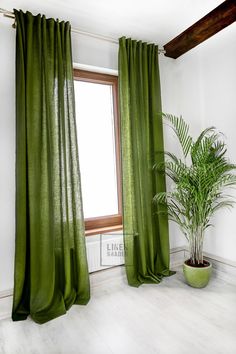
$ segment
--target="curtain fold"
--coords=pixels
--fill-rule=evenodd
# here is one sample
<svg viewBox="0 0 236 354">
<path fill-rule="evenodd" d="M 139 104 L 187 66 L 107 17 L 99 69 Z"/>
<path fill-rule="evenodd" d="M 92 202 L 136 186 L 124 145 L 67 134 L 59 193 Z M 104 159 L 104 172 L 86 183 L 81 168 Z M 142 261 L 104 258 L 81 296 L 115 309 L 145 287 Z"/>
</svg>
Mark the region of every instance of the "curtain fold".
<svg viewBox="0 0 236 354">
<path fill-rule="evenodd" d="M 30 314 L 34 321 L 42 323 L 64 314 L 72 304 L 86 304 L 90 296 L 89 280 L 85 246 L 83 210 L 82 206 L 77 142 L 75 120 L 75 111 L 71 43 L 71 30 L 69 22 L 61 22 L 46 18 L 40 15 L 34 16 L 30 13 L 14 10 L 17 25 L 16 30 L 16 228 L 14 298 L 12 316 L 12 320 L 24 320 Z"/>
<path fill-rule="evenodd" d="M 152 201 L 155 194 L 166 190 L 165 177 L 160 174 L 156 175 L 153 171 L 154 162 L 164 162 L 163 129 L 160 115 L 161 109 L 161 101 L 158 56 L 158 49 L 156 45 L 133 40 L 122 37 L 119 41 L 119 96 L 121 123 L 121 149 L 123 204 L 123 217 L 126 271 L 128 283 L 133 286 L 138 286 L 143 283 L 159 283 L 163 276 L 174 274 L 169 269 L 169 248 L 168 217 L 163 214 L 156 214 L 157 208 Z"/>
</svg>

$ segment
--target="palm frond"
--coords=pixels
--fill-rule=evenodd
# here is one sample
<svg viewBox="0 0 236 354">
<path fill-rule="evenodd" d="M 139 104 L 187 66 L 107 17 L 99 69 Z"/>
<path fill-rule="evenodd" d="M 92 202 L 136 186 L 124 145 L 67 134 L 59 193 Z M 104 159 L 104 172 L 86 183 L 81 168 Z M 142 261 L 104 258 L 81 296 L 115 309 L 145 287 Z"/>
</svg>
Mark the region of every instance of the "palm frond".
<svg viewBox="0 0 236 354">
<path fill-rule="evenodd" d="M 165 119 L 171 123 L 172 127 L 178 138 L 182 148 L 185 157 L 187 156 L 190 149 L 191 148 L 193 139 L 192 138 L 189 134 L 189 125 L 183 120 L 182 116 L 179 117 L 169 114 L 164 113 L 162 114 Z"/>
</svg>

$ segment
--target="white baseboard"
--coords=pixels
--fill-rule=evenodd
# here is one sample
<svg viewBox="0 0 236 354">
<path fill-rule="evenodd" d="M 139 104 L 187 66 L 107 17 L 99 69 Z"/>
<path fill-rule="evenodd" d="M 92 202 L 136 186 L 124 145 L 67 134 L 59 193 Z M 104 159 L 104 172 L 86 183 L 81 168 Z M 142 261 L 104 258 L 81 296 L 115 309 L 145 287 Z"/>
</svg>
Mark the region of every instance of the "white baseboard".
<svg viewBox="0 0 236 354">
<path fill-rule="evenodd" d="M 5 319 L 11 317 L 12 305 L 13 299 L 13 295 L 8 295 L 10 296 L 4 297 L 0 297 L 0 320 Z M 1 296 L 1 292 L 0 295 Z"/>
<path fill-rule="evenodd" d="M 177 247 L 170 250 L 170 268 L 178 267 L 178 266 L 182 265 L 185 259 L 185 248 L 183 247 Z"/>
</svg>

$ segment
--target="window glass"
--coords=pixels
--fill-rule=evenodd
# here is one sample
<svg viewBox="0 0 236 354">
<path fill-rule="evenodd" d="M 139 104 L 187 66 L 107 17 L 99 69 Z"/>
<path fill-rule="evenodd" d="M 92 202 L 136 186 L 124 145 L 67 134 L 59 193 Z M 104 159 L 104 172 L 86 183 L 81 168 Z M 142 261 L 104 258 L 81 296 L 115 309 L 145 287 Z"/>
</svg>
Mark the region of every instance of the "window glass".
<svg viewBox="0 0 236 354">
<path fill-rule="evenodd" d="M 91 218 L 118 214 L 117 176 L 116 171 L 115 137 L 114 134 L 114 121 L 113 104 L 112 85 L 80 81 L 75 80 L 74 84 L 75 88 L 76 112 L 77 131 L 82 190 L 83 205 L 85 218 Z"/>
</svg>

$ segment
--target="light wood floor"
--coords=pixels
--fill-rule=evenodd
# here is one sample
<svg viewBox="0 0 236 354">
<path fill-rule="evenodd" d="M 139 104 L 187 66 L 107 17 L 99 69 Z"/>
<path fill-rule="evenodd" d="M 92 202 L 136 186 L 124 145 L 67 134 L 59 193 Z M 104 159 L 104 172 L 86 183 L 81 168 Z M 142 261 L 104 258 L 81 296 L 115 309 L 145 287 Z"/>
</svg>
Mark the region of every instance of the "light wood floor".
<svg viewBox="0 0 236 354">
<path fill-rule="evenodd" d="M 14 323 L 9 319 L 0 321 L 0 354 L 46 354 L 50 353 L 61 354 L 75 353 L 80 354 L 113 354 L 186 354 L 236 354 L 236 285 L 224 280 L 215 274 L 208 287 L 200 290 L 191 288 L 184 283 L 182 273 L 180 268 L 175 276 L 166 279 L 159 285 L 144 285 L 138 289 L 130 287 L 126 284 L 123 266 L 91 274 L 92 294 L 91 300 L 87 306 L 73 306 L 67 315 L 42 325 L 38 325 L 30 320 Z"/>
</svg>

